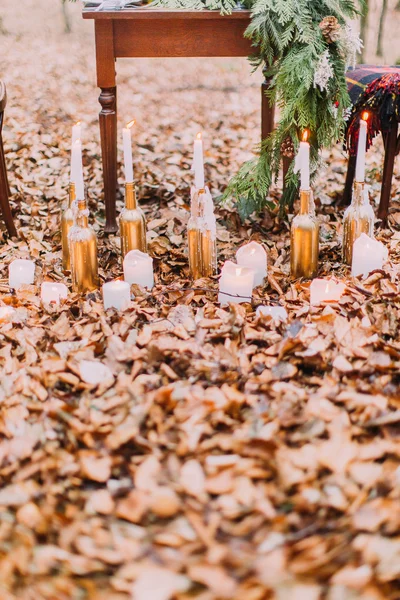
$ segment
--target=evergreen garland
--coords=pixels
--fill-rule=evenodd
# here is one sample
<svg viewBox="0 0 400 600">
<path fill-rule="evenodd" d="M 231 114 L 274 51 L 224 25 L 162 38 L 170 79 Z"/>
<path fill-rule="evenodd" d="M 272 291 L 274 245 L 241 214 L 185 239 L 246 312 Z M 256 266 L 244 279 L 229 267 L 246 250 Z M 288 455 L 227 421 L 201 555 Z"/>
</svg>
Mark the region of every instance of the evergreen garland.
<svg viewBox="0 0 400 600">
<path fill-rule="evenodd" d="M 257 49 L 257 54 L 249 58 L 254 69 L 263 68 L 267 77 L 273 77 L 267 96 L 280 108 L 280 120 L 275 131 L 259 146 L 258 156 L 243 165 L 236 176 L 230 181 L 224 195 L 225 199 L 231 198 L 235 200 L 242 215 L 248 215 L 263 208 L 266 204 L 270 186 L 278 177 L 281 160 L 281 145 L 292 142 L 296 153 L 301 132 L 306 129 L 311 133 L 311 171 L 314 176 L 319 164 L 319 151 L 324 147 L 330 147 L 344 136 L 345 124 L 344 116 L 350 104 L 345 76 L 348 66 L 354 60 L 355 52 L 361 50 L 361 43 L 346 23 L 358 14 L 356 0 L 246 0 L 243 5 L 252 10 L 252 20 L 245 34 Z M 155 4 L 170 8 L 201 9 L 217 9 L 224 13 L 230 12 L 237 4 L 237 0 L 155 0 Z M 289 170 L 281 203 L 281 209 L 293 203 L 298 189 L 299 177 L 293 171 L 293 164 Z"/>
</svg>

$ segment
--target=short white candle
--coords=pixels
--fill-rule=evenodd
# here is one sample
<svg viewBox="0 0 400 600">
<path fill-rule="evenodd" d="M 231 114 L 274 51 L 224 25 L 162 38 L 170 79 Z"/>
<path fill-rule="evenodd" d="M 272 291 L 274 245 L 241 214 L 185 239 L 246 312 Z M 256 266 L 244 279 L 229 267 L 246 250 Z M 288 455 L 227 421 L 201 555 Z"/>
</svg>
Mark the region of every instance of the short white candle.
<svg viewBox="0 0 400 600">
<path fill-rule="evenodd" d="M 198 189 L 204 189 L 205 185 L 204 168 L 203 146 L 202 135 L 203 134 L 199 133 L 196 138 L 194 142 L 194 147 L 193 168 L 195 176 L 195 187 Z"/>
<path fill-rule="evenodd" d="M 303 139 L 300 143 L 298 153 L 295 160 L 294 171 L 295 173 L 300 172 L 301 178 L 301 182 L 300 189 L 307 192 L 310 188 L 310 145 L 307 141 L 309 135 L 307 129 L 303 134 Z"/>
<path fill-rule="evenodd" d="M 81 123 L 79 120 L 72 128 L 72 146 L 77 140 L 81 140 L 82 138 L 82 128 Z"/>
<path fill-rule="evenodd" d="M 365 182 L 365 168 L 366 156 L 367 136 L 368 126 L 367 122 L 369 114 L 365 112 L 360 120 L 359 134 L 357 156 L 356 169 L 355 182 Z"/>
<path fill-rule="evenodd" d="M 268 306 L 262 305 L 257 308 L 256 313 L 256 317 L 258 318 L 262 316 L 267 315 L 271 316 L 274 320 L 281 321 L 287 321 L 288 317 L 288 314 L 285 308 L 281 306 Z"/>
<path fill-rule="evenodd" d="M 125 179 L 126 183 L 132 183 L 134 180 L 133 166 L 132 149 L 132 144 L 131 129 L 135 123 L 135 120 L 132 120 L 123 130 L 123 147 L 124 155 L 125 175 Z"/>
<path fill-rule="evenodd" d="M 339 301 L 346 287 L 343 283 L 334 281 L 333 279 L 314 279 L 310 286 L 310 305 L 318 305 L 324 302 L 335 302 Z"/>
<path fill-rule="evenodd" d="M 251 268 L 255 270 L 254 283 L 255 287 L 262 284 L 267 274 L 267 255 L 265 250 L 258 242 L 253 241 L 239 248 L 236 254 L 237 264 L 240 266 Z"/>
<path fill-rule="evenodd" d="M 130 288 L 130 284 L 126 281 L 118 280 L 104 283 L 102 287 L 103 293 L 104 307 L 107 311 L 108 308 L 115 308 L 119 310 L 125 310 L 129 305 L 131 297 Z"/>
<path fill-rule="evenodd" d="M 237 303 L 250 302 L 252 297 L 252 292 L 254 285 L 254 279 L 255 273 L 254 269 L 240 266 L 228 260 L 223 266 L 219 283 L 219 289 L 218 302 L 223 306 L 229 303 Z"/>
<path fill-rule="evenodd" d="M 44 304 L 54 304 L 59 305 L 61 299 L 66 299 L 68 296 L 68 290 L 67 286 L 61 283 L 49 282 L 43 282 L 41 286 L 41 299 Z"/>
<path fill-rule="evenodd" d="M 76 199 L 84 200 L 84 183 L 83 174 L 82 151 L 82 147 L 81 140 L 79 139 L 74 142 L 72 147 L 71 164 L 71 168 L 70 181 L 75 184 Z"/>
<path fill-rule="evenodd" d="M 129 284 L 137 284 L 152 290 L 154 284 L 153 260 L 149 255 L 138 250 L 132 250 L 126 254 L 123 262 L 124 278 Z"/>
<path fill-rule="evenodd" d="M 33 261 L 25 259 L 15 259 L 9 266 L 9 286 L 14 289 L 18 290 L 24 283 L 28 285 L 34 283 L 35 264 Z"/>
<path fill-rule="evenodd" d="M 382 269 L 384 264 L 388 258 L 388 251 L 384 244 L 375 239 L 370 237 L 363 232 L 356 240 L 353 245 L 352 269 L 351 273 L 354 277 L 361 275 L 365 277 L 372 271 L 378 269 Z"/>
</svg>

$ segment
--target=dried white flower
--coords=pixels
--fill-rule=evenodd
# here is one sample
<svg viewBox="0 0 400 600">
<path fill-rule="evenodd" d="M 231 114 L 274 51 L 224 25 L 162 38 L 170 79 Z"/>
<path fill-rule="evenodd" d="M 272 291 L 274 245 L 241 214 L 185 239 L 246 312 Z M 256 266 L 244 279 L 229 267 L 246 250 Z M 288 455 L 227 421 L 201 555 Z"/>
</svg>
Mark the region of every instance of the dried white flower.
<svg viewBox="0 0 400 600">
<path fill-rule="evenodd" d="M 346 72 L 349 67 L 355 67 L 357 54 L 361 53 L 362 49 L 364 46 L 363 42 L 359 36 L 358 32 L 354 28 L 352 25 L 348 24 L 343 28 L 340 43 L 341 54 L 345 63 Z"/>
<path fill-rule="evenodd" d="M 329 59 L 330 57 L 328 48 L 322 55 L 318 63 L 314 76 L 314 88 L 319 87 L 321 91 L 327 90 L 328 82 L 332 78 L 334 74 L 332 66 Z"/>
</svg>

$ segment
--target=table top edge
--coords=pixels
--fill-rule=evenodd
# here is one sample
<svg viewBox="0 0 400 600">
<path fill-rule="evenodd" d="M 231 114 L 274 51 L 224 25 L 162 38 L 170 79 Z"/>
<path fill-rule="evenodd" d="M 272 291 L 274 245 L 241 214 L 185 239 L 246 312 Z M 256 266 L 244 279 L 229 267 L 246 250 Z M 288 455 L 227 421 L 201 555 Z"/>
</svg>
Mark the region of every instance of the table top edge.
<svg viewBox="0 0 400 600">
<path fill-rule="evenodd" d="M 236 11 L 228 15 L 222 15 L 217 11 L 206 10 L 202 11 L 196 10 L 187 10 L 181 9 L 179 10 L 165 9 L 134 8 L 115 11 L 98 11 L 93 8 L 83 8 L 82 13 L 83 18 L 96 20 L 105 19 L 113 20 L 130 19 L 183 19 L 187 18 L 204 20 L 211 19 L 221 19 L 250 20 L 251 11 L 247 10 Z"/>
</svg>

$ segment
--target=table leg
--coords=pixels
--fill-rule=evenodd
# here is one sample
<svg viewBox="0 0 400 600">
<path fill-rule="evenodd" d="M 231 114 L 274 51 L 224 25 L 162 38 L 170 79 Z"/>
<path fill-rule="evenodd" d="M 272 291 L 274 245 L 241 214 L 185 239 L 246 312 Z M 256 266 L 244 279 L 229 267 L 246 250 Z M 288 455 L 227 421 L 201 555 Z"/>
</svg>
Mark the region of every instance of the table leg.
<svg viewBox="0 0 400 600">
<path fill-rule="evenodd" d="M 262 121 L 261 126 L 261 134 L 262 140 L 265 140 L 268 136 L 274 130 L 275 120 L 275 106 L 270 104 L 270 101 L 266 94 L 270 87 L 272 81 L 272 77 L 268 77 L 267 72 L 267 67 L 265 67 L 264 71 L 263 69 L 264 80 L 261 87 L 261 117 Z"/>
<path fill-rule="evenodd" d="M 351 204 L 353 192 L 353 185 L 355 177 L 357 156 L 355 155 L 349 155 L 347 172 L 346 177 L 345 186 L 341 203 L 342 205 L 347 206 Z"/>
<path fill-rule="evenodd" d="M 115 86 L 108 88 L 101 88 L 101 92 L 99 99 L 102 109 L 99 116 L 103 167 L 106 220 L 105 231 L 108 233 L 113 233 L 117 231 L 116 212 L 117 167 L 117 115 L 116 98 L 117 88 Z"/>
<path fill-rule="evenodd" d="M 397 121 L 394 121 L 391 126 L 386 138 L 385 149 L 384 166 L 382 182 L 382 187 L 380 203 L 378 210 L 378 218 L 381 219 L 384 224 L 386 223 L 389 209 L 390 198 L 393 175 L 395 158 L 396 157 L 398 140 L 397 141 L 398 129 L 398 125 Z"/>
</svg>

